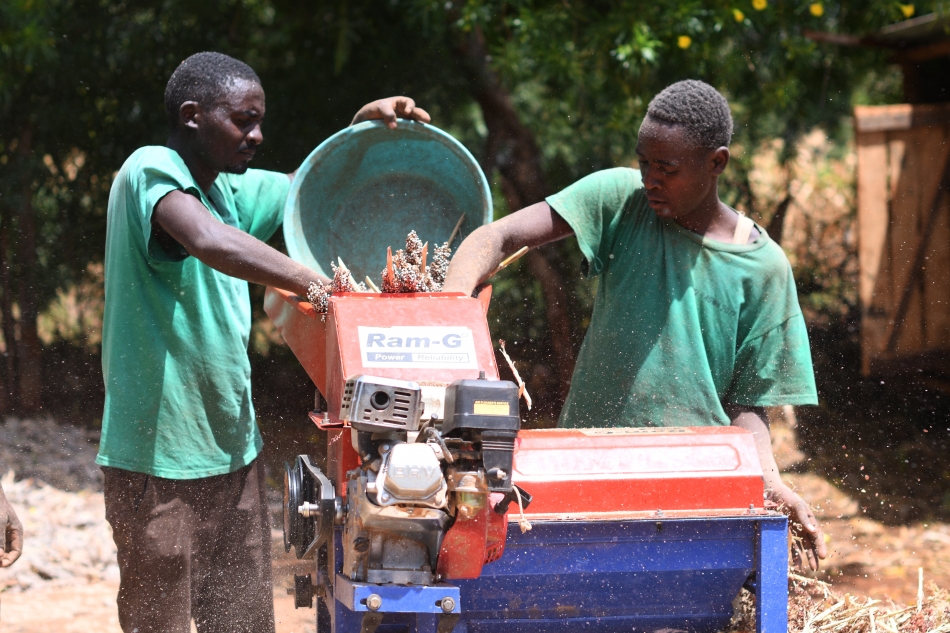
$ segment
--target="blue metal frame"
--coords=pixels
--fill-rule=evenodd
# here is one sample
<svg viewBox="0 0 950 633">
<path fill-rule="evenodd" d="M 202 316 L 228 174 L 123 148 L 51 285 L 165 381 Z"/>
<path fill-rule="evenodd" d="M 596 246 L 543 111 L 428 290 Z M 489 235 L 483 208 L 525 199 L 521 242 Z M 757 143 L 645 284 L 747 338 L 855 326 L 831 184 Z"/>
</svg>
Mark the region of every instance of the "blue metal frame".
<svg viewBox="0 0 950 633">
<path fill-rule="evenodd" d="M 379 595 L 383 601 L 382 612 L 408 613 L 444 613 L 440 602 L 446 598 L 451 598 L 456 606 L 451 612 L 460 613 L 460 591 L 458 587 L 442 583 L 432 586 L 378 585 L 353 581 L 338 573 L 335 580 L 334 595 L 336 600 L 352 611 L 367 612 L 366 599 L 373 594 Z"/>
<path fill-rule="evenodd" d="M 523 535 L 516 525 L 510 525 L 505 553 L 500 560 L 485 566 L 480 579 L 451 582 L 457 587 L 456 608 L 462 611 L 454 633 L 548 633 L 553 632 L 682 629 L 693 631 L 720 631 L 732 616 L 732 602 L 743 584 L 751 580 L 755 588 L 757 633 L 785 633 L 787 629 L 787 519 L 781 515 L 751 515 L 746 517 L 609 521 L 580 521 L 534 522 L 534 528 Z M 358 633 L 365 607 L 358 602 L 371 592 L 382 596 L 384 619 L 377 633 L 392 631 L 434 632 L 441 611 L 435 602 L 448 594 L 449 586 L 411 587 L 354 583 L 337 574 L 335 601 L 331 607 L 334 633 Z M 343 560 L 339 530 L 334 538 L 336 561 Z"/>
<path fill-rule="evenodd" d="M 756 600 L 756 633 L 787 633 L 788 623 L 788 528 L 786 518 L 782 517 L 783 521 L 763 521 L 757 525 L 756 554 L 756 574 L 754 579 Z"/>
</svg>

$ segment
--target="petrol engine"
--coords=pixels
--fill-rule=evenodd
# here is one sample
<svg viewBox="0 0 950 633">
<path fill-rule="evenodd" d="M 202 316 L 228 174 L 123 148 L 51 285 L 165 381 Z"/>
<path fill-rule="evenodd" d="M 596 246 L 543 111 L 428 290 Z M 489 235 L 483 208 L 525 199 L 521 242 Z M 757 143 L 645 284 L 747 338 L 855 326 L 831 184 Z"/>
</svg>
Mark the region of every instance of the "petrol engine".
<svg viewBox="0 0 950 633">
<path fill-rule="evenodd" d="M 431 586 L 445 579 L 477 578 L 483 564 L 499 558 L 503 551 L 507 525 L 506 513 L 512 501 L 524 508 L 531 499 L 525 491 L 515 489 L 511 481 L 514 444 L 520 427 L 518 386 L 510 381 L 487 380 L 483 371 L 478 379 L 459 379 L 443 388 L 428 389 L 415 382 L 361 374 L 346 380 L 338 418 L 348 429 L 349 441 L 359 459 L 358 466 L 345 472 L 345 494 L 338 494 L 328 477 L 306 456 L 299 456 L 295 465 L 285 468 L 285 548 L 294 547 L 300 557 L 313 553 L 330 539 L 334 525 L 341 526 L 342 575 L 357 583 Z M 448 598 L 442 610 L 452 613 L 454 601 Z M 330 587 L 319 587 L 319 578 L 316 593 L 323 596 Z"/>
</svg>

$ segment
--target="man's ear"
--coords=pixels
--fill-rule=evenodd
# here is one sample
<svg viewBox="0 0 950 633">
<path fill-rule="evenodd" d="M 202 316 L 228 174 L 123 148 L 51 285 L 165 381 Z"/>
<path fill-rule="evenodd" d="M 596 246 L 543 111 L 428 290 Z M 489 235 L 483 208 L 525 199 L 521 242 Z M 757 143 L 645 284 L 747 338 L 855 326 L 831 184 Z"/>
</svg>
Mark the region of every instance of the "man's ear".
<svg viewBox="0 0 950 633">
<path fill-rule="evenodd" d="M 717 177 L 723 173 L 730 159 L 730 153 L 728 148 L 724 146 L 712 151 L 710 156 L 712 165 L 712 174 Z"/>
<path fill-rule="evenodd" d="M 201 108 L 197 101 L 186 101 L 181 104 L 179 111 L 179 126 L 182 128 L 196 129 L 198 125 L 197 120 L 201 112 Z"/>
</svg>

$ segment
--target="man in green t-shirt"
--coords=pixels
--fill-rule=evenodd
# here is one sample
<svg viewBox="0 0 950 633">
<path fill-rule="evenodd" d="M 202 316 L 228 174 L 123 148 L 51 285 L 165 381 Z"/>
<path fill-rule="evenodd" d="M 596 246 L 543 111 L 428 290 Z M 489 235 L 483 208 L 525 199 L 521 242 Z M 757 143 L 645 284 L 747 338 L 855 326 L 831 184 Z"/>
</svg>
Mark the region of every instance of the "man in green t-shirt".
<svg viewBox="0 0 950 633">
<path fill-rule="evenodd" d="M 789 511 L 811 568 L 827 554 L 822 532 L 806 503 L 782 481 L 772 453 L 765 406 L 818 404 L 809 347 L 790 265 L 781 248 L 758 226 L 718 200 L 718 178 L 728 164 L 732 125 L 728 103 L 714 88 L 697 80 L 672 84 L 653 99 L 639 132 L 637 149 L 640 170 L 617 168 L 594 173 L 554 196 L 478 229 L 462 243 L 449 268 L 444 290 L 471 293 L 507 255 L 524 246 L 532 248 L 575 234 L 590 274 L 601 277 L 592 317 L 581 349 L 560 421 L 563 427 L 734 425 L 753 432 L 770 498 Z"/>
<path fill-rule="evenodd" d="M 192 619 L 200 632 L 274 631 L 270 560 L 271 538 L 262 464 L 257 458 L 262 446 L 252 407 L 247 349 L 251 320 L 248 281 L 306 294 L 314 282 L 328 280 L 263 243 L 277 230 L 293 175 L 247 168 L 262 137 L 265 101 L 260 79 L 248 65 L 219 53 L 200 53 L 187 58 L 171 76 L 164 95 L 170 130 L 167 145 L 137 149 L 120 169 L 113 184 L 108 205 L 103 336 L 103 366 L 106 394 L 98 462 L 103 467 L 106 511 L 116 541 L 121 581 L 117 600 L 123 631 L 188 633 Z M 396 97 L 367 104 L 353 120 L 382 119 L 393 129 L 397 116 L 428 122 L 429 116 L 406 97 Z"/>
</svg>

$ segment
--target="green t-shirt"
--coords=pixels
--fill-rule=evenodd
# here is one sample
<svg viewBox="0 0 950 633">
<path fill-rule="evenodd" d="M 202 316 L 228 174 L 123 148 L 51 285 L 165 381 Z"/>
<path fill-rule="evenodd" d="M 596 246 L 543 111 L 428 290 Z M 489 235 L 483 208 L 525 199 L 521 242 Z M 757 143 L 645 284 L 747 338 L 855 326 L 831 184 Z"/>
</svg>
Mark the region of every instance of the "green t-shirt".
<svg viewBox="0 0 950 633">
<path fill-rule="evenodd" d="M 207 195 L 200 190 L 180 156 L 170 148 L 153 146 L 139 149 L 123 164 L 113 184 L 108 206 L 102 360 L 106 394 L 98 464 L 174 479 L 193 479 L 229 473 L 249 464 L 263 447 L 251 400 L 250 368 L 247 350 L 251 321 L 248 283 L 212 269 L 178 247 L 171 252 L 164 250 L 152 236 L 152 212 L 160 199 L 178 189 L 197 197 L 216 219 L 266 241 L 279 228 L 282 207 L 291 184 L 285 174 L 253 169 L 242 175 L 220 174 Z"/>
<path fill-rule="evenodd" d="M 782 249 L 763 232 L 752 244 L 737 245 L 705 239 L 670 220 L 660 219 L 648 205 L 638 170 L 618 168 L 594 173 L 546 200 L 573 229 L 592 275 L 601 276 L 592 318 L 577 361 L 569 394 L 561 414 L 560 427 L 729 425 L 723 404 L 755 406 L 817 404 L 809 344 L 790 266 Z"/>
</svg>

